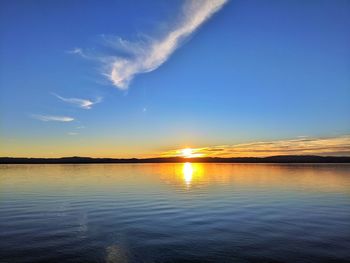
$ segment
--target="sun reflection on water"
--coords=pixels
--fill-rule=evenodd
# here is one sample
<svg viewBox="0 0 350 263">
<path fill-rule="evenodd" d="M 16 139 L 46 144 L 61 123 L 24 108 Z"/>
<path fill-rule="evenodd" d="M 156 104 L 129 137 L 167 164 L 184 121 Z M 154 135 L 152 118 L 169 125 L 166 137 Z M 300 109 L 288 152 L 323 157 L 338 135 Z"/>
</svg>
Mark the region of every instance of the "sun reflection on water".
<svg viewBox="0 0 350 263">
<path fill-rule="evenodd" d="M 193 168 L 191 163 L 187 162 L 185 164 L 184 162 L 183 169 L 183 177 L 186 184 L 186 185 L 190 185 L 193 177 Z"/>
<path fill-rule="evenodd" d="M 76 194 L 88 191 L 97 192 L 116 192 L 128 189 L 133 185 L 139 187 L 149 187 L 153 189 L 159 188 L 164 182 L 180 189 L 187 188 L 193 188 L 197 189 L 205 187 L 224 186 L 234 185 L 241 188 L 254 187 L 280 189 L 301 189 L 311 191 L 340 192 L 348 194 L 350 185 L 349 170 L 349 165 L 323 165 L 317 168 L 313 165 L 247 164 L 209 164 L 185 162 L 184 163 L 168 164 L 129 165 L 110 164 L 72 165 L 0 165 L 0 195 L 6 191 L 11 193 L 32 191 L 33 192 L 51 191 L 55 192 L 72 191 Z M 133 176 L 136 174 L 141 176 Z"/>
</svg>

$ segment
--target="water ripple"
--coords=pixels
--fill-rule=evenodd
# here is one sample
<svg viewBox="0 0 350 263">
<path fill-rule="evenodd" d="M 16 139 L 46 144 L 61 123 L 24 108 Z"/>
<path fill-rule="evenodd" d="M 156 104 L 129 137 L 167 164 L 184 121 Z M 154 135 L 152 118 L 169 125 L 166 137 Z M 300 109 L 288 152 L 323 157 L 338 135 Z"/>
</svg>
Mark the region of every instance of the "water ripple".
<svg viewBox="0 0 350 263">
<path fill-rule="evenodd" d="M 0 183 L 0 262 L 211 262 L 350 262 L 350 165 L 331 165 L 319 167 L 315 165 L 284 165 L 194 164 L 193 174 L 183 174 L 182 164 L 148 164 L 142 165 L 9 165 L 1 168 Z"/>
</svg>

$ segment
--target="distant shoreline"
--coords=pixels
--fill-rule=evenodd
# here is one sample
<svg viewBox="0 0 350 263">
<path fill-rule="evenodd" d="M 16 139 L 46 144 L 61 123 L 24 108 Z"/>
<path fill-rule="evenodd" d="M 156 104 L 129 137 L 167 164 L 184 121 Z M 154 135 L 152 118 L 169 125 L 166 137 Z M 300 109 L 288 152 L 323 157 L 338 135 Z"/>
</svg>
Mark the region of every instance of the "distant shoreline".
<svg viewBox="0 0 350 263">
<path fill-rule="evenodd" d="M 138 159 L 136 158 L 101 158 L 79 157 L 46 158 L 26 158 L 4 157 L 0 157 L 0 164 L 85 164 L 92 163 L 90 164 L 103 163 L 181 163 L 185 162 L 204 163 L 350 163 L 350 156 L 326 156 L 304 155 L 280 155 L 282 156 L 258 157 L 234 157 L 230 158 L 210 157 L 185 158 L 181 157 L 169 157 L 147 158 Z"/>
</svg>

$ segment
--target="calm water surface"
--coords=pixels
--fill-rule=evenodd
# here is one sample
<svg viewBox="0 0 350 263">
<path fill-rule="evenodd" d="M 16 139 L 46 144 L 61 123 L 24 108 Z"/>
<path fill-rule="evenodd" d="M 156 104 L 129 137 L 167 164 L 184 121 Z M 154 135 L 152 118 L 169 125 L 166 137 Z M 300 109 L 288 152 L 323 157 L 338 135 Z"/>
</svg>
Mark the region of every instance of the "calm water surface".
<svg viewBox="0 0 350 263">
<path fill-rule="evenodd" d="M 142 164 L 126 165 L 122 164 L 74 165 L 0 165 L 0 262 L 217 262 L 350 262 L 350 165 L 306 165 L 240 164 L 188 164 Z"/>
</svg>

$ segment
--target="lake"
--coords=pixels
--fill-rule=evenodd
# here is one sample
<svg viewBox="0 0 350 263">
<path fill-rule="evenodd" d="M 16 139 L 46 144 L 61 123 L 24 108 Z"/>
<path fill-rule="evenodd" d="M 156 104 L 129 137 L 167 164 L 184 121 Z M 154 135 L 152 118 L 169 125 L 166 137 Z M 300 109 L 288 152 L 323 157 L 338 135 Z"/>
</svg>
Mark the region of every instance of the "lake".
<svg viewBox="0 0 350 263">
<path fill-rule="evenodd" d="M 350 164 L 197 164 L 185 163 L 181 164 L 108 164 L 62 165 L 0 165 L 0 262 L 193 262 L 350 262 Z"/>
</svg>

